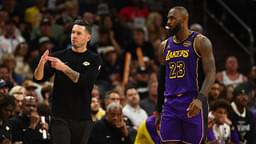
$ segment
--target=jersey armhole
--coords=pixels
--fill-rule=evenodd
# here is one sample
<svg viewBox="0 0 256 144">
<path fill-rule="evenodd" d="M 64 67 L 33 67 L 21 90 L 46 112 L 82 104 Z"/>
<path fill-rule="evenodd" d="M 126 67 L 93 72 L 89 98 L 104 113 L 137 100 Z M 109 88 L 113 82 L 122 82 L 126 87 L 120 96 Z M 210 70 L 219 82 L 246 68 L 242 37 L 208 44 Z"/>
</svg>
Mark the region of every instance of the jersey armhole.
<svg viewBox="0 0 256 144">
<path fill-rule="evenodd" d="M 167 38 L 166 43 L 163 50 L 162 51 L 162 55 L 164 53 L 168 45 L 169 39 L 168 40 Z"/>
<path fill-rule="evenodd" d="M 198 45 L 198 41 L 196 44 L 196 39 L 200 39 L 204 36 L 200 34 L 197 34 L 194 39 L 193 42 L 193 46 L 192 46 L 195 53 L 200 59 L 201 57 L 201 56 L 196 49 L 196 46 L 200 46 L 200 42 Z"/>
</svg>

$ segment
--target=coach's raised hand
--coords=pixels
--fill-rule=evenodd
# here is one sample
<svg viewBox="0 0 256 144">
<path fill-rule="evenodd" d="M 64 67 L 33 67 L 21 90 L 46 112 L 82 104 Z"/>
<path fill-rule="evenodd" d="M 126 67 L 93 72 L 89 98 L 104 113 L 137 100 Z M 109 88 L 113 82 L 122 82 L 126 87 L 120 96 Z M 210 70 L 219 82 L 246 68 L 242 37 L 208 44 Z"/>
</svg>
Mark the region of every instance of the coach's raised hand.
<svg viewBox="0 0 256 144">
<path fill-rule="evenodd" d="M 41 57 L 38 65 L 35 70 L 34 74 L 34 78 L 37 80 L 42 80 L 43 78 L 44 72 L 44 68 L 46 62 L 47 62 L 49 55 L 48 57 L 49 53 L 49 49 L 48 51 L 47 49 Z"/>
</svg>

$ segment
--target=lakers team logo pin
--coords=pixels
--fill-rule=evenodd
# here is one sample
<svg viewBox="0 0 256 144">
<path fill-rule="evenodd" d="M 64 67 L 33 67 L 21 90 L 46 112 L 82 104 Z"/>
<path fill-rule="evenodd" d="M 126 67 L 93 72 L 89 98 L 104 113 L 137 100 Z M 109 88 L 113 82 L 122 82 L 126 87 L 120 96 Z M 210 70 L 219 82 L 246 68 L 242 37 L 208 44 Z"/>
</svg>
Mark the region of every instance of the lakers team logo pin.
<svg viewBox="0 0 256 144">
<path fill-rule="evenodd" d="M 84 62 L 83 63 L 84 66 L 89 66 L 90 64 L 90 62 L 86 61 Z"/>
<path fill-rule="evenodd" d="M 190 47 L 191 46 L 191 42 L 189 41 L 185 41 L 183 44 L 184 47 Z"/>
</svg>

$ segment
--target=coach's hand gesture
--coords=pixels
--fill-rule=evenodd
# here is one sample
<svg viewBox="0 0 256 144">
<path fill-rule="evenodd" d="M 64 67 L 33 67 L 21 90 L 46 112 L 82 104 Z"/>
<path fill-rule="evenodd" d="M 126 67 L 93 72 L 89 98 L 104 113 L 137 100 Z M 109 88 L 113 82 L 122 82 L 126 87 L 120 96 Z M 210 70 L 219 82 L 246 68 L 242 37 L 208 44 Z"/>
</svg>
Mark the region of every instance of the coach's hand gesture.
<svg viewBox="0 0 256 144">
<path fill-rule="evenodd" d="M 54 57 L 48 56 L 47 61 L 48 59 L 51 63 L 51 67 L 56 69 L 60 71 L 64 71 L 67 66 L 65 63 L 64 63 L 59 59 Z"/>
<path fill-rule="evenodd" d="M 202 102 L 198 99 L 194 99 L 190 104 L 188 108 L 187 109 L 187 117 L 190 118 L 194 117 L 194 116 L 198 115 L 202 108 Z"/>
<path fill-rule="evenodd" d="M 49 50 L 46 50 L 41 57 L 40 62 L 40 63 L 44 65 L 47 61 L 49 53 Z"/>
<path fill-rule="evenodd" d="M 37 80 L 42 80 L 44 75 L 44 67 L 46 62 L 47 62 L 49 55 L 49 50 L 46 50 L 41 57 L 38 65 L 35 70 L 34 74 L 34 78 Z"/>
</svg>

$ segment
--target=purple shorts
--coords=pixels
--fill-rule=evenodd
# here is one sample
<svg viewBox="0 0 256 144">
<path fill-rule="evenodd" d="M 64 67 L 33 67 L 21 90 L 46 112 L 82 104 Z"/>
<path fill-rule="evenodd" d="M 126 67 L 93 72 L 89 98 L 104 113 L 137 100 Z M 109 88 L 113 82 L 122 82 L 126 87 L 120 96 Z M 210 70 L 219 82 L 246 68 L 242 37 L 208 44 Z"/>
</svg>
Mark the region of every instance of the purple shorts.
<svg viewBox="0 0 256 144">
<path fill-rule="evenodd" d="M 203 124 L 203 112 L 201 111 L 197 116 L 190 118 L 187 117 L 187 112 L 186 110 L 191 102 L 195 96 L 195 93 L 187 93 L 180 96 L 173 96 L 166 98 L 163 106 L 163 110 L 160 124 L 160 137 L 162 142 L 175 141 L 181 141 L 185 143 L 198 144 L 202 142 L 204 131 Z"/>
</svg>

